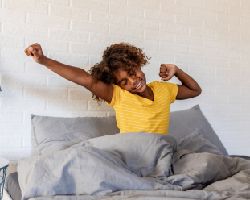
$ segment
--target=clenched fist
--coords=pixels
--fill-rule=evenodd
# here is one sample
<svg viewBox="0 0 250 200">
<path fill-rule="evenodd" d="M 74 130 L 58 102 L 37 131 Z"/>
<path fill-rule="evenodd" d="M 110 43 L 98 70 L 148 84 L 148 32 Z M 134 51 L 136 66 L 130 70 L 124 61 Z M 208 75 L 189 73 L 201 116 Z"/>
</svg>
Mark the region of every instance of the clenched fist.
<svg viewBox="0 0 250 200">
<path fill-rule="evenodd" d="M 25 49 L 25 52 L 27 56 L 32 56 L 33 60 L 40 64 L 44 64 L 47 57 L 43 55 L 43 51 L 40 44 L 38 44 L 36 43 L 31 45 Z"/>
<path fill-rule="evenodd" d="M 167 81 L 171 79 L 175 74 L 178 70 L 179 69 L 176 65 L 172 64 L 161 64 L 160 69 L 159 75 L 163 81 Z"/>
</svg>

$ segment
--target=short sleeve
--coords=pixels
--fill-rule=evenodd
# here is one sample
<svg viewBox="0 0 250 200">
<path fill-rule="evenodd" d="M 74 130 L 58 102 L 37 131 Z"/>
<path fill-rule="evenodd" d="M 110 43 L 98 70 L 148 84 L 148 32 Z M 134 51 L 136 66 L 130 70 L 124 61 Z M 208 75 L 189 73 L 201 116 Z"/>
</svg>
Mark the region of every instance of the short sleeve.
<svg viewBox="0 0 250 200">
<path fill-rule="evenodd" d="M 170 102 L 173 103 L 176 99 L 176 97 L 178 93 L 178 88 L 177 84 L 172 83 L 168 83 L 168 87 L 170 94 Z"/>
<path fill-rule="evenodd" d="M 114 106 L 120 102 L 120 96 L 121 88 L 119 86 L 115 85 L 113 85 L 113 94 L 111 102 L 107 104 L 113 107 Z"/>
<path fill-rule="evenodd" d="M 167 89 L 169 93 L 170 99 L 170 103 L 173 103 L 176 99 L 176 98 L 178 91 L 178 85 L 173 83 L 167 82 L 161 82 L 161 84 L 162 84 L 164 88 L 162 89 L 166 90 Z"/>
</svg>

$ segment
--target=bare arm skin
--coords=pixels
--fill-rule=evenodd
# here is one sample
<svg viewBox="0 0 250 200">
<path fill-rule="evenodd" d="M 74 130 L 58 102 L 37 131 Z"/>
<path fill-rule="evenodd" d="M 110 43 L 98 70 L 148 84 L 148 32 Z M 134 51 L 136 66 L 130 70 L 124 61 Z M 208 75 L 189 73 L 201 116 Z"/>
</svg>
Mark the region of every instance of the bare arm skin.
<svg viewBox="0 0 250 200">
<path fill-rule="evenodd" d="M 181 70 L 182 69 L 177 69 L 175 75 L 182 83 L 182 85 L 178 85 L 178 93 L 176 97 L 176 99 L 182 100 L 181 99 L 193 98 L 201 94 L 202 90 L 197 82 L 190 76 L 186 73 Z"/>
<path fill-rule="evenodd" d="M 42 47 L 38 44 L 33 44 L 24 50 L 27 56 L 32 56 L 33 59 L 38 63 L 45 66 L 49 69 L 55 73 L 56 73 L 66 79 L 84 87 L 89 90 L 97 96 L 105 101 L 110 102 L 111 102 L 113 94 L 113 85 L 111 84 L 105 84 L 104 82 L 96 80 L 87 72 L 85 70 L 72 66 L 63 64 L 55 60 L 50 59 L 43 55 Z"/>
</svg>

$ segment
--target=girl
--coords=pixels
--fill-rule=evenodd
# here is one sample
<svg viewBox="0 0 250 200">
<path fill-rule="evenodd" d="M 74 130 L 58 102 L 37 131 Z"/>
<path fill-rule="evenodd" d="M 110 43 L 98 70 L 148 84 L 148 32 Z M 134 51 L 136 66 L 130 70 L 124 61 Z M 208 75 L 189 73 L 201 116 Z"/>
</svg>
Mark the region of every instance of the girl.
<svg viewBox="0 0 250 200">
<path fill-rule="evenodd" d="M 148 63 L 149 58 L 144 53 L 141 49 L 126 43 L 113 44 L 105 50 L 101 61 L 91 68 L 89 73 L 82 69 L 72 66 L 63 64 L 44 56 L 40 44 L 33 44 L 26 48 L 25 52 L 27 56 L 31 56 L 38 63 L 45 66 L 49 69 L 70 81 L 83 86 L 92 92 L 93 96 L 98 100 L 103 100 L 113 107 L 116 113 L 117 125 L 121 133 L 132 132 L 144 132 L 162 134 L 168 134 L 169 123 L 170 105 L 177 99 L 184 99 L 196 97 L 201 93 L 201 88 L 195 80 L 174 64 L 161 64 L 159 75 L 163 81 L 169 81 L 174 75 L 181 81 L 182 85 L 177 85 L 172 83 L 155 81 L 148 84 L 146 82 L 145 74 L 141 71 L 141 67 Z"/>
</svg>

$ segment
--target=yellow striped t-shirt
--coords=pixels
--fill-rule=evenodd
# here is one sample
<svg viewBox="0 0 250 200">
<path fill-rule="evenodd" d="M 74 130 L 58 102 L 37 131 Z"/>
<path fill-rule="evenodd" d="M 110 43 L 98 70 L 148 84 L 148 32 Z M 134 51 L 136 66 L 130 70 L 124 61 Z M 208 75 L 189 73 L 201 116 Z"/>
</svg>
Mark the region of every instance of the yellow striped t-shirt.
<svg viewBox="0 0 250 200">
<path fill-rule="evenodd" d="M 142 97 L 136 94 L 133 94 L 127 91 L 122 89 L 116 85 L 113 86 L 113 95 L 112 100 L 109 105 L 113 107 L 116 113 L 117 126 L 120 130 L 120 133 L 135 132 L 146 132 L 151 133 L 166 134 L 168 133 L 170 112 L 170 104 L 174 102 L 178 91 L 178 86 L 174 83 L 164 82 L 155 81 L 148 84 L 148 85 L 152 90 L 154 94 L 154 101 Z"/>
</svg>

